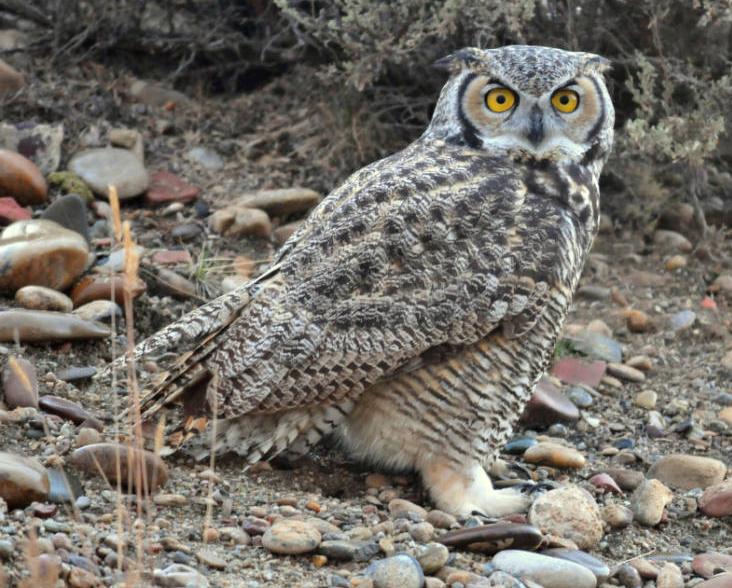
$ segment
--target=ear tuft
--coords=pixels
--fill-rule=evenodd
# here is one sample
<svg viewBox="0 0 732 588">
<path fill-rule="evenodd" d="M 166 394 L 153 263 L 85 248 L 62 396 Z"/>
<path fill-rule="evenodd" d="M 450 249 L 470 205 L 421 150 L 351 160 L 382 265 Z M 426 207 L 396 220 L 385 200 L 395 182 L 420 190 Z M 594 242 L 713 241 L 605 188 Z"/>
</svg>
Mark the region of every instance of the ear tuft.
<svg viewBox="0 0 732 588">
<path fill-rule="evenodd" d="M 608 71 L 612 68 L 612 62 L 606 58 L 595 54 L 587 53 L 584 57 L 582 64 L 582 71 L 589 73 L 598 73 L 602 74 Z"/>
<path fill-rule="evenodd" d="M 436 61 L 433 65 L 435 68 L 453 73 L 459 72 L 463 69 L 472 67 L 485 61 L 485 52 L 477 48 L 468 47 L 460 50 Z"/>
</svg>

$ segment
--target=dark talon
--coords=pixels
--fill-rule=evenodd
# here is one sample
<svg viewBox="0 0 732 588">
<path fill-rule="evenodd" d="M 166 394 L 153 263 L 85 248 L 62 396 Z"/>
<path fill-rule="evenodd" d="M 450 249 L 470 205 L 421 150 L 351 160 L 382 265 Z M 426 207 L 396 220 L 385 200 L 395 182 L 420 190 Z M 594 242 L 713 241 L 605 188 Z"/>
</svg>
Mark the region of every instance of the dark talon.
<svg viewBox="0 0 732 588">
<path fill-rule="evenodd" d="M 471 512 L 471 516 L 473 516 L 481 520 L 482 524 L 490 524 L 494 523 L 498 521 L 498 519 L 491 517 L 489 517 L 480 511 L 476 510 Z"/>
</svg>

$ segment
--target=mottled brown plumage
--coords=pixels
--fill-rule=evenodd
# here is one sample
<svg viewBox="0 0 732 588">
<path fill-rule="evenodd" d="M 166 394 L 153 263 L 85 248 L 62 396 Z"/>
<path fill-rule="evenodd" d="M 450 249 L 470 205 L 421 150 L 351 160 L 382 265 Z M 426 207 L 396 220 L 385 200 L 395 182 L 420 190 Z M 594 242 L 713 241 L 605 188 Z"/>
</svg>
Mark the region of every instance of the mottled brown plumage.
<svg viewBox="0 0 732 588">
<path fill-rule="evenodd" d="M 145 418 L 152 418 L 170 402 L 186 399 L 190 412 L 218 413 L 216 450 L 237 452 L 252 462 L 286 451 L 305 452 L 325 434 L 335 432 L 356 456 L 381 464 L 419 470 L 437 506 L 458 513 L 501 514 L 525 506 L 528 498 L 514 491 L 493 491 L 483 468 L 491 463 L 548 362 L 599 222 L 598 175 L 612 143 L 612 107 L 600 74 L 605 62 L 596 56 L 535 47 L 509 47 L 490 51 L 465 50 L 443 62 L 453 73 L 441 94 L 432 122 L 423 136 L 402 151 L 359 170 L 328 196 L 279 252 L 270 269 L 256 280 L 201 307 L 138 346 L 138 356 L 159 354 L 163 350 L 188 351 L 144 399 Z M 512 109 L 496 113 L 488 107 L 487 95 L 495 87 L 507 88 L 516 98 Z M 582 107 L 565 114 L 550 102 L 561 88 L 576 93 Z M 187 447 L 199 457 L 209 451 L 210 429 L 188 440 Z"/>
</svg>

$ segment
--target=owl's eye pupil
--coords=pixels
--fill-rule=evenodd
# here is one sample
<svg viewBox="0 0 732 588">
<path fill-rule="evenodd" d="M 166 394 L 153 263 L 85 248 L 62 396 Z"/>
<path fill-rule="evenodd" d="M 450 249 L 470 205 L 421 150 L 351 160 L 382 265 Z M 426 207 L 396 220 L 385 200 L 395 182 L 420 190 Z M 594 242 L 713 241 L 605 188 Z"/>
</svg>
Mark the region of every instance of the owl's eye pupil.
<svg viewBox="0 0 732 588">
<path fill-rule="evenodd" d="M 506 99 L 504 95 L 500 95 L 496 97 L 496 102 L 499 104 L 504 104 L 506 101 Z"/>
<path fill-rule="evenodd" d="M 569 102 L 570 101 L 568 96 L 566 95 L 562 95 L 559 99 L 560 103 L 564 105 L 567 105 Z"/>
</svg>

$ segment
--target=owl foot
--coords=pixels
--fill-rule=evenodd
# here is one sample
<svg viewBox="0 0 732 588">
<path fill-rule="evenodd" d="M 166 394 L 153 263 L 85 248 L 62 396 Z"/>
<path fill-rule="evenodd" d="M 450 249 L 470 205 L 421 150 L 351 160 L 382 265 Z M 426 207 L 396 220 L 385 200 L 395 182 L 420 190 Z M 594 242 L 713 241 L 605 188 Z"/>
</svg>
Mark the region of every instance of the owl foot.
<svg viewBox="0 0 732 588">
<path fill-rule="evenodd" d="M 439 460 L 435 460 L 421 469 L 423 481 L 438 509 L 460 516 L 469 516 L 476 513 L 485 518 L 498 518 L 511 514 L 525 512 L 533 501 L 534 495 L 523 490 L 524 484 L 498 490 L 494 489 L 490 479 L 481 465 L 476 462 L 459 471 L 453 465 Z"/>
</svg>

